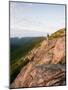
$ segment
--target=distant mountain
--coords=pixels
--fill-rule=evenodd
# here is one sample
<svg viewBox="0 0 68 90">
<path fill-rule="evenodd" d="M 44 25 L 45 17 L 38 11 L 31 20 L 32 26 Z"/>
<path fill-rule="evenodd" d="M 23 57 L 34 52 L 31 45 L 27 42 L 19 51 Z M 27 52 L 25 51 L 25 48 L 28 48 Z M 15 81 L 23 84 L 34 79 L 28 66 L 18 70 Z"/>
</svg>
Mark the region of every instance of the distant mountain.
<svg viewBox="0 0 68 90">
<path fill-rule="evenodd" d="M 22 44 L 35 41 L 37 38 L 37 40 L 45 38 L 46 37 L 21 37 L 23 38 L 13 37 L 15 38 L 10 38 L 10 41 L 11 45 L 22 45 Z"/>
</svg>

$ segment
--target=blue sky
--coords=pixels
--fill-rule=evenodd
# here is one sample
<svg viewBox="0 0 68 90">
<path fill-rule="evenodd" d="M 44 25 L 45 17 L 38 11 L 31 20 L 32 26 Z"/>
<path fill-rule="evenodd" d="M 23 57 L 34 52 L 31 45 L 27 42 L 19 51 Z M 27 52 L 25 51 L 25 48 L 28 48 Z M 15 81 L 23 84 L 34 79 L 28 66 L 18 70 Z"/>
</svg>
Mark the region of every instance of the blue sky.
<svg viewBox="0 0 68 90">
<path fill-rule="evenodd" d="M 48 33 L 50 34 L 56 31 L 61 28 L 65 28 L 65 6 L 63 5 L 45 4 L 29 3 L 24 3 L 14 2 L 10 2 L 10 37 L 27 37 L 31 36 L 29 37 L 36 36 L 44 36 Z"/>
</svg>

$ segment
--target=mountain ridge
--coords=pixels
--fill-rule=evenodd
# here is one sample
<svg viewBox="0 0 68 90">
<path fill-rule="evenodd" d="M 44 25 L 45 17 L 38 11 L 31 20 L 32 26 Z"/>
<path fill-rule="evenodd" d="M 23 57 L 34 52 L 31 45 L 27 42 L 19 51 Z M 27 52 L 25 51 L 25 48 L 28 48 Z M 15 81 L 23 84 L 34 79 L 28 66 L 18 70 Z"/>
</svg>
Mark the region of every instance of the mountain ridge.
<svg viewBox="0 0 68 90">
<path fill-rule="evenodd" d="M 50 36 L 46 37 L 48 38 L 44 40 L 36 47 L 35 47 L 29 52 L 28 53 L 25 57 L 24 60 L 28 60 L 29 61 L 27 65 L 24 66 L 24 68 L 22 68 L 20 72 L 14 81 L 12 82 L 11 87 L 12 88 L 28 87 L 43 86 L 52 86 L 63 85 L 67 84 L 65 82 L 65 66 L 66 62 L 65 57 L 65 29 L 62 29 L 54 33 Z M 40 68 L 39 66 L 40 64 Z"/>
</svg>

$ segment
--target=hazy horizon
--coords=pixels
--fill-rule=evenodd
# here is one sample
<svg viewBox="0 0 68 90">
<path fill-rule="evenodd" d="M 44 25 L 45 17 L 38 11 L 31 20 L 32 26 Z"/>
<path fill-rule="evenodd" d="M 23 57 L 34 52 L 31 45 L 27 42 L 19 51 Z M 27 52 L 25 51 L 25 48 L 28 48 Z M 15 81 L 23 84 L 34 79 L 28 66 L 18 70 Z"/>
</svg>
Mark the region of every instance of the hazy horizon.
<svg viewBox="0 0 68 90">
<path fill-rule="evenodd" d="M 10 5 L 10 37 L 30 37 L 43 36 L 47 36 L 45 35 L 50 34 L 58 30 L 58 29 L 65 28 L 65 5 L 61 5 L 57 4 L 59 5 L 53 4 L 44 4 L 38 3 L 40 4 L 36 3 L 27 3 L 21 2 L 23 3 L 16 2 L 12 2 L 11 0 Z"/>
</svg>

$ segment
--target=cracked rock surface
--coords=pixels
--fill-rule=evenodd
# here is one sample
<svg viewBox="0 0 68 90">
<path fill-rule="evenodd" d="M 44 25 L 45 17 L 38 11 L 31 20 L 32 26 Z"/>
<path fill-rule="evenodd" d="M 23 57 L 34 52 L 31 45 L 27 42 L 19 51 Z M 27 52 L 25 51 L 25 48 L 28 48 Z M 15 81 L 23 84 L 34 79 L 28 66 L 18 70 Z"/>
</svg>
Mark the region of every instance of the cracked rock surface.
<svg viewBox="0 0 68 90">
<path fill-rule="evenodd" d="M 28 59 L 29 61 L 29 63 L 21 69 L 20 73 L 18 74 L 15 80 L 11 83 L 10 88 L 17 88 L 26 87 L 30 87 L 45 86 L 59 86 L 59 85 L 61 86 L 66 85 L 66 70 L 65 66 L 66 68 L 65 52 L 65 35 L 64 35 L 61 37 L 50 40 L 46 40 L 42 41 L 41 45 L 37 48 L 35 48 L 30 52 L 26 55 L 25 60 Z"/>
</svg>

